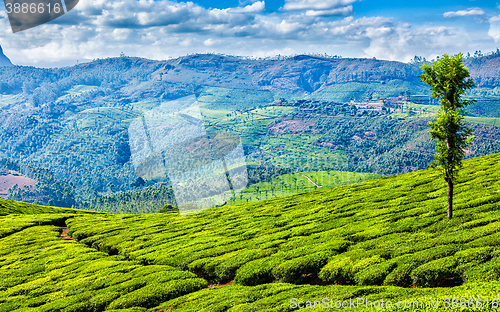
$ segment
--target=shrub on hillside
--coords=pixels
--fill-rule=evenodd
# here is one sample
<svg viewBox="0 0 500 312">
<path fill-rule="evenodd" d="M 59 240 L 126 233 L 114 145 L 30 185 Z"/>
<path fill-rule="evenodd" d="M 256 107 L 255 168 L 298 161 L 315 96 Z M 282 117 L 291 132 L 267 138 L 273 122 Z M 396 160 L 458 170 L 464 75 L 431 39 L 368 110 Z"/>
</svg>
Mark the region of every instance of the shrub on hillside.
<svg viewBox="0 0 500 312">
<path fill-rule="evenodd" d="M 283 259 L 275 256 L 271 256 L 269 257 L 263 258 L 251 261 L 245 264 L 237 270 L 234 282 L 241 285 L 249 286 L 253 286 L 266 283 L 269 283 L 273 281 L 273 277 L 272 272 L 273 268 L 277 266 L 284 261 Z"/>
<path fill-rule="evenodd" d="M 113 301 L 108 308 L 110 309 L 129 308 L 134 306 L 139 307 L 151 308 L 156 306 L 163 302 L 182 295 L 205 288 L 208 286 L 207 282 L 202 279 L 197 278 L 193 279 L 176 280 L 165 283 L 153 283 L 132 292 L 126 294 Z"/>
<path fill-rule="evenodd" d="M 319 273 L 318 277 L 322 280 L 329 283 L 345 285 L 346 284 L 353 284 L 352 262 L 350 258 L 346 256 L 340 255 L 330 260 L 327 265 L 324 266 Z"/>
<path fill-rule="evenodd" d="M 491 259 L 493 250 L 493 247 L 487 246 L 488 247 L 483 247 L 471 248 L 459 251 L 453 256 L 457 259 L 458 265 L 471 264 L 469 263 L 477 264 L 482 263 Z"/>
<path fill-rule="evenodd" d="M 457 260 L 451 256 L 429 262 L 422 265 L 412 271 L 411 276 L 414 285 L 418 287 L 429 287 L 452 286 L 460 285 L 462 283 L 462 279 L 456 270 Z"/>
<path fill-rule="evenodd" d="M 500 280 L 500 258 L 496 257 L 491 260 L 482 264 L 475 266 L 470 267 L 462 273 L 463 279 L 466 281 L 493 281 Z"/>
<path fill-rule="evenodd" d="M 414 282 L 411 276 L 411 272 L 418 267 L 423 264 L 433 260 L 453 255 L 461 248 L 458 244 L 438 246 L 419 251 L 412 254 L 408 254 L 395 258 L 397 265 L 386 277 L 382 285 L 406 287 L 411 286 Z"/>
<path fill-rule="evenodd" d="M 262 249 L 251 249 L 253 250 L 242 251 L 240 250 L 237 255 L 237 256 L 226 258 L 215 268 L 215 274 L 218 280 L 222 282 L 227 281 L 234 279 L 237 271 L 240 267 L 249 262 L 253 260 L 262 258 L 268 256 L 272 254 L 272 250 L 268 249 L 260 250 Z"/>
<path fill-rule="evenodd" d="M 382 285 L 382 284 L 389 273 L 397 266 L 397 262 L 393 260 L 389 260 L 378 264 L 373 265 L 355 274 L 355 280 L 356 284 L 361 285 Z"/>
<path fill-rule="evenodd" d="M 293 283 L 301 283 L 304 279 L 303 275 L 312 274 L 314 275 L 318 273 L 325 264 L 327 263 L 328 259 L 331 255 L 329 251 L 323 251 L 301 257 L 295 258 L 284 262 L 275 267 L 272 271 L 272 273 L 275 279 L 280 282 Z"/>
<path fill-rule="evenodd" d="M 389 286 L 393 286 L 408 287 L 412 284 L 412 280 L 410 276 L 411 272 L 419 265 L 411 262 L 404 262 L 406 263 L 401 263 L 390 273 L 386 277 L 383 283 L 383 285 Z"/>
</svg>

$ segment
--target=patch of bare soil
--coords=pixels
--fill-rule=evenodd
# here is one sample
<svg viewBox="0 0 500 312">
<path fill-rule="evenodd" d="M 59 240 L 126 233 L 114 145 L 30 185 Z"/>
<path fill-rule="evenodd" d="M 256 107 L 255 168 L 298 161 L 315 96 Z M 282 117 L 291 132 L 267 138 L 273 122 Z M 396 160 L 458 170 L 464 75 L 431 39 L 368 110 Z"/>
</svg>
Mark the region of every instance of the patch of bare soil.
<svg viewBox="0 0 500 312">
<path fill-rule="evenodd" d="M 8 173 L 10 174 L 4 175 L 0 175 L 0 196 L 5 196 L 9 194 L 9 188 L 10 188 L 16 184 L 21 188 L 25 186 L 31 187 L 35 187 L 37 181 L 21 176 L 15 175 Z"/>
<path fill-rule="evenodd" d="M 300 284 L 317 285 L 319 285 L 324 286 L 329 284 L 325 282 L 318 278 L 317 274 L 310 273 L 308 274 L 302 274 L 301 276 L 303 280 L 304 281 Z"/>
<path fill-rule="evenodd" d="M 62 234 L 61 232 L 60 237 L 66 240 L 75 240 L 74 238 L 68 235 L 69 231 L 70 230 L 66 227 L 62 227 L 61 230 L 62 228 Z"/>
<path fill-rule="evenodd" d="M 307 132 L 305 131 L 317 132 L 318 130 L 314 127 L 314 123 L 310 121 L 306 122 L 302 120 L 285 120 L 283 121 L 282 121 L 277 124 L 270 126 L 270 129 L 273 134 L 280 134 L 290 132 Z"/>
<path fill-rule="evenodd" d="M 233 285 L 234 281 L 230 281 L 230 282 L 223 284 L 212 284 L 208 285 L 208 288 L 219 287 L 227 286 L 232 285 Z"/>
</svg>

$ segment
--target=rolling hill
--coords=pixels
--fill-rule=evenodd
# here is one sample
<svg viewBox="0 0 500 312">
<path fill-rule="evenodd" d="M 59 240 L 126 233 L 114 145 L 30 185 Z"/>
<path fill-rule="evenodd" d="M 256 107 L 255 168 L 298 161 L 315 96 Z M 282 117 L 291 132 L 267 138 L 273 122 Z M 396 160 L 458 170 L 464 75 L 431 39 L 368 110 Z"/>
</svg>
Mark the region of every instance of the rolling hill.
<svg viewBox="0 0 500 312">
<path fill-rule="evenodd" d="M 434 144 L 428 140 L 428 121 L 432 119 L 438 106 L 429 97 L 428 87 L 419 81 L 420 63 L 403 63 L 372 59 L 359 59 L 306 55 L 283 58 L 253 59 L 221 55 L 201 54 L 160 61 L 128 57 L 100 59 L 70 67 L 47 69 L 18 66 L 0 67 L 0 172 L 16 171 L 37 183 L 33 188 L 18 188 L 1 192 L 9 198 L 34 203 L 124 213 L 155 212 L 168 203 L 176 205 L 171 177 L 161 165 L 149 171 L 138 167 L 137 149 L 149 134 L 139 131 L 149 117 L 177 103 L 191 103 L 180 114 L 209 133 L 228 133 L 240 139 L 250 184 L 267 183 L 281 175 L 310 171 L 343 171 L 384 175 L 400 174 L 426 168 L 433 158 Z M 469 118 L 475 133 L 475 143 L 468 152 L 469 158 L 500 152 L 500 118 L 497 63 L 500 59 L 500 54 L 494 53 L 487 56 L 467 58 L 465 62 L 479 86 L 467 95 L 479 101 L 471 108 Z M 188 121 L 181 119 L 170 123 L 169 129 L 177 130 L 177 141 L 187 139 L 187 133 L 175 128 Z M 152 146 L 162 146 L 166 134 L 158 130 L 155 138 L 146 140 Z M 153 165 L 162 157 L 149 159 Z M 227 200 L 219 198 L 217 203 L 222 204 Z"/>
<path fill-rule="evenodd" d="M 497 310 L 500 272 L 499 160 L 500 153 L 466 160 L 456 185 L 455 218 L 449 221 L 445 214 L 446 190 L 437 170 L 425 170 L 253 203 L 211 208 L 198 214 L 182 217 L 174 213 L 127 215 L 60 213 L 58 208 L 41 207 L 27 211 L 31 205 L 0 200 L 0 205 L 12 207 L 0 220 L 9 227 L 0 240 L 0 311 L 289 311 L 308 306 L 314 311 L 351 301 L 357 302 L 357 310 L 370 311 L 382 305 L 383 310 L 394 311 L 406 304 L 423 311 L 436 311 L 431 304 L 457 311 L 493 311 Z M 59 236 L 64 225 L 70 228 L 68 240 Z"/>
</svg>

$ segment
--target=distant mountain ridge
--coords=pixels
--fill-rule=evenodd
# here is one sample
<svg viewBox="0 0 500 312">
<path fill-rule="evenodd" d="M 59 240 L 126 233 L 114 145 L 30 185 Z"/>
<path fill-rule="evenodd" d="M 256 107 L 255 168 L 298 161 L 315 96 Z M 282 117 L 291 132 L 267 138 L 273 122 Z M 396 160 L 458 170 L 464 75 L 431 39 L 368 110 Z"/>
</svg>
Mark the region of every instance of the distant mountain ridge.
<svg viewBox="0 0 500 312">
<path fill-rule="evenodd" d="M 0 66 L 11 66 L 13 65 L 9 58 L 3 53 L 3 50 L 1 46 L 0 47 Z"/>
<path fill-rule="evenodd" d="M 177 68 L 188 69 L 196 72 L 199 83 L 223 86 L 227 82 L 207 79 L 203 79 L 205 74 L 217 76 L 222 75 L 233 75 L 231 83 L 242 84 L 242 87 L 251 86 L 263 90 L 267 90 L 275 92 L 299 92 L 312 93 L 318 90 L 335 84 L 353 82 L 374 82 L 378 83 L 393 79 L 406 80 L 418 85 L 420 70 L 417 66 L 398 62 L 370 59 L 338 58 L 327 58 L 304 55 L 283 59 L 269 59 L 257 60 L 238 57 L 207 54 L 200 54 L 177 58 L 166 62 Z M 170 72 L 162 79 L 173 82 L 177 81 L 175 73 Z M 246 76 L 251 81 L 244 82 Z"/>
<path fill-rule="evenodd" d="M 369 87 L 373 90 L 392 90 L 395 83 L 411 94 L 421 94 L 428 93 L 428 87 L 420 81 L 421 63 L 410 63 L 364 58 L 345 58 L 299 55 L 292 57 L 272 59 L 251 59 L 242 57 L 213 54 L 194 54 L 167 60 L 152 60 L 135 57 L 123 57 L 100 59 L 71 67 L 46 69 L 18 66 L 16 70 L 20 76 L 13 77 L 8 72 L 0 73 L 1 78 L 8 78 L 0 91 L 4 94 L 20 93 L 23 85 L 39 85 L 44 82 L 52 83 L 64 80 L 69 84 L 57 87 L 63 92 L 69 89 L 73 83 L 86 84 L 97 86 L 110 86 L 121 89 L 123 95 L 129 95 L 133 97 L 139 93 L 160 94 L 165 93 L 164 97 L 175 98 L 184 95 L 179 93 L 193 94 L 199 85 L 215 87 L 268 91 L 272 92 L 305 95 L 328 89 L 335 85 L 358 83 L 376 85 Z M 500 85 L 500 54 L 494 54 L 483 57 L 466 58 L 465 63 L 479 87 L 493 88 Z M 2 53 L 0 47 L 0 66 L 12 65 L 9 59 Z M 380 98 L 392 96 L 386 92 Z M 173 85 L 177 85 L 176 92 L 172 92 Z M 137 81 L 145 82 L 138 88 Z M 397 95 L 402 93 L 399 89 Z"/>
</svg>

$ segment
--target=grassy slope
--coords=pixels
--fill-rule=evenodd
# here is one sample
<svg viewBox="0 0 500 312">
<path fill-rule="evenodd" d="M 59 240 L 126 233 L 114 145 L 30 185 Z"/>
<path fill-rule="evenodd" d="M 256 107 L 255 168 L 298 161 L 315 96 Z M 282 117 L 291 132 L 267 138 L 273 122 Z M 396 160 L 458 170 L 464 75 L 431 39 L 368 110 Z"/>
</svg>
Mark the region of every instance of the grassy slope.
<svg viewBox="0 0 500 312">
<path fill-rule="evenodd" d="M 311 171 L 307 172 L 303 172 L 280 175 L 267 182 L 262 182 L 250 185 L 244 189 L 237 195 L 228 202 L 231 204 L 237 204 L 285 196 L 311 191 L 317 187 L 309 181 L 306 177 L 321 187 L 325 188 L 329 188 L 345 184 L 355 183 L 378 178 L 382 176 L 376 174 L 341 171 Z"/>
<path fill-rule="evenodd" d="M 496 154 L 466 161 L 456 189 L 455 218 L 449 222 L 445 215 L 445 186 L 436 171 L 422 171 L 255 203 L 209 209 L 200 214 L 184 217 L 167 214 L 133 215 L 74 215 L 66 221 L 73 236 L 83 244 L 60 240 L 52 226 L 32 226 L 0 240 L 0 271 L 6 282 L 0 283 L 0 311 L 77 311 L 94 311 L 84 308 L 86 302 L 96 302 L 95 311 L 114 308 L 137 307 L 171 309 L 182 311 L 291 311 L 290 298 L 309 300 L 327 298 L 338 300 L 361 297 L 376 300 L 389 298 L 394 302 L 429 297 L 442 299 L 446 297 L 494 299 L 498 295 L 500 272 L 500 220 L 499 209 L 500 173 L 497 169 L 500 154 Z M 175 275 L 175 283 L 169 284 L 153 278 L 137 281 L 132 272 L 149 268 L 163 278 Z M 235 285 L 198 290 L 207 283 L 179 270 L 190 271 L 210 282 L 225 282 L 234 280 Z M 73 307 L 49 308 L 67 297 Z M 310 282 L 326 284 L 322 286 L 299 285 Z M 38 251 L 43 244 L 42 252 L 24 253 L 24 249 Z M 100 254 L 82 244 L 101 249 Z M 432 287 L 461 285 L 453 288 Z M 39 308 L 28 309 L 28 303 Z M 132 279 L 132 287 L 124 281 Z"/>
<path fill-rule="evenodd" d="M 96 212 L 75 209 L 63 208 L 38 205 L 4 199 L 0 199 L 0 238 L 4 237 L 36 225 L 65 225 L 65 220 L 78 214 L 93 214 Z"/>
<path fill-rule="evenodd" d="M 64 208 L 47 206 L 32 204 L 10 200 L 0 198 L 0 216 L 12 214 L 35 214 L 58 213 L 69 213 L 73 214 L 80 213 L 95 213 L 87 211 L 76 209 Z"/>
</svg>

